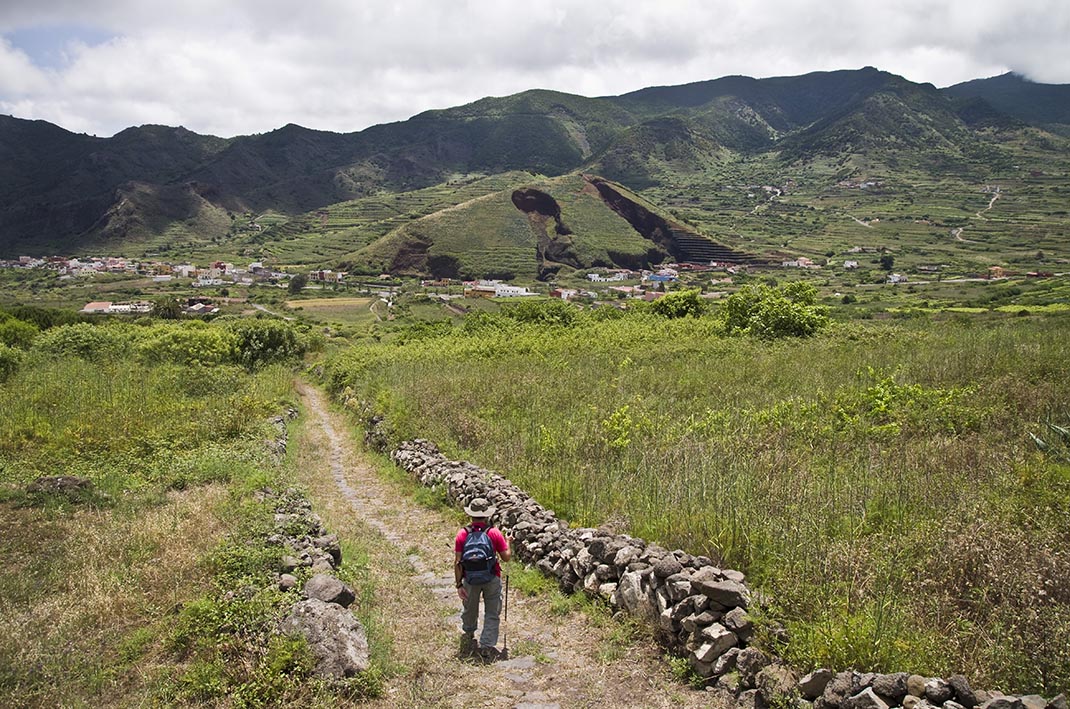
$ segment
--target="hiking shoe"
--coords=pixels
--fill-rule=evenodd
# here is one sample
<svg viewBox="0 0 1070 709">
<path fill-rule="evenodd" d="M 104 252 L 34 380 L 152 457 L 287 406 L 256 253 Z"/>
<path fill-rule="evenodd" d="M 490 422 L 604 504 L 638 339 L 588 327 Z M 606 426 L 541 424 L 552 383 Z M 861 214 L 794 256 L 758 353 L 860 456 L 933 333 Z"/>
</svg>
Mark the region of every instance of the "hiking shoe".
<svg viewBox="0 0 1070 709">
<path fill-rule="evenodd" d="M 497 659 L 499 653 L 496 647 L 492 646 L 480 646 L 478 650 L 478 654 L 484 661 L 491 662 Z"/>
</svg>

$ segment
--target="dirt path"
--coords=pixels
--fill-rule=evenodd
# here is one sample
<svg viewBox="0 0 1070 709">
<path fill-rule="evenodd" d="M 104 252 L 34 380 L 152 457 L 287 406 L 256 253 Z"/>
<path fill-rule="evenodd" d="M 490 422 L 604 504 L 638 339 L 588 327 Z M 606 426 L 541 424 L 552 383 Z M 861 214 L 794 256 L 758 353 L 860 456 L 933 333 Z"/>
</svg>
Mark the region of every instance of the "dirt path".
<svg viewBox="0 0 1070 709">
<path fill-rule="evenodd" d="M 322 392 L 302 382 L 298 388 L 307 414 L 296 438 L 298 449 L 295 460 L 315 505 L 328 524 L 343 540 L 354 539 L 371 548 L 366 564 L 377 588 L 378 629 L 393 640 L 392 659 L 404 668 L 390 680 L 382 698 L 361 706 L 406 707 L 514 707 L 532 709 L 543 707 L 716 707 L 707 693 L 690 689 L 672 679 L 656 645 L 642 638 L 621 642 L 622 625 L 605 617 L 551 609 L 551 599 L 512 592 L 506 627 L 511 659 L 484 666 L 460 654 L 459 607 L 452 579 L 452 539 L 459 525 L 459 517 L 418 505 L 407 495 L 405 483 L 386 480 L 359 449 L 344 418 L 329 407 Z"/>
<path fill-rule="evenodd" d="M 275 317 L 278 317 L 286 321 L 293 321 L 296 319 L 294 317 L 281 314 L 273 311 L 260 304 L 254 303 L 251 306 L 255 309 Z"/>
<path fill-rule="evenodd" d="M 996 201 L 1001 198 L 1002 194 L 1000 187 L 996 187 L 987 207 L 977 212 L 975 216 L 983 221 L 987 221 L 987 218 L 983 216 L 984 213 L 989 211 L 993 208 Z"/>
</svg>

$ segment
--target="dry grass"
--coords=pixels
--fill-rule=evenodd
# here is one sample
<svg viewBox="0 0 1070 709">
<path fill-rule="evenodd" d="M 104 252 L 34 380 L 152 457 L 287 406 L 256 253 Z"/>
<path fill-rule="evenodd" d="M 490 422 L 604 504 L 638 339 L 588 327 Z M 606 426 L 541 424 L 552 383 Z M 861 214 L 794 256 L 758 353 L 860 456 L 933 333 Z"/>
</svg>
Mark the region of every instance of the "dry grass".
<svg viewBox="0 0 1070 709">
<path fill-rule="evenodd" d="M 0 578 L 0 620 L 5 630 L 0 646 L 3 670 L 0 676 L 0 706 L 111 706 L 125 704 L 147 695 L 162 666 L 156 636 L 178 604 L 200 592 L 208 580 L 198 561 L 222 534 L 224 523 L 215 515 L 227 492 L 221 486 L 207 486 L 171 495 L 160 506 L 130 510 L 80 509 L 64 512 L 6 507 L 0 517 L 0 553 L 10 567 Z"/>
</svg>

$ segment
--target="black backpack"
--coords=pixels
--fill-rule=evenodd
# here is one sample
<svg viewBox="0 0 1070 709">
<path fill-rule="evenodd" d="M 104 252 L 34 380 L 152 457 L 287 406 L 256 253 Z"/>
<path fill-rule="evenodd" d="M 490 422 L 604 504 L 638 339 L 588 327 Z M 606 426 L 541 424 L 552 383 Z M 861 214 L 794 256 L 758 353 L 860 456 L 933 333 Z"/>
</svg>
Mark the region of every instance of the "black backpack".
<svg viewBox="0 0 1070 709">
<path fill-rule="evenodd" d="M 464 577 L 469 584 L 478 585 L 490 582 L 496 575 L 494 571 L 496 563 L 494 547 L 488 533 L 490 527 L 477 527 L 470 525 L 467 528 L 467 535 L 461 553 L 461 563 L 464 570 Z"/>
</svg>

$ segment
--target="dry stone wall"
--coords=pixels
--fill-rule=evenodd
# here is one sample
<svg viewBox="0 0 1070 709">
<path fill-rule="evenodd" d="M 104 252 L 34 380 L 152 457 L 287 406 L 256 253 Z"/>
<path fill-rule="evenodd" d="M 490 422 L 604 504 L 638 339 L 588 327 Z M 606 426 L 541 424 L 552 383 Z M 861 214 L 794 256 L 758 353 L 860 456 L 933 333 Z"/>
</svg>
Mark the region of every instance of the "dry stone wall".
<svg viewBox="0 0 1070 709">
<path fill-rule="evenodd" d="M 790 697 L 802 709 L 1026 709 L 1068 709 L 1064 694 L 1048 700 L 1038 696 L 1019 697 L 973 690 L 964 677 L 932 678 L 904 673 L 880 674 L 851 671 L 836 673 L 823 668 L 802 676 L 783 661 L 749 645 L 754 627 L 748 612 L 755 600 L 741 572 L 717 567 L 710 558 L 664 548 L 630 536 L 593 528 L 571 528 L 506 478 L 470 463 L 447 459 L 432 442 L 419 439 L 402 443 L 390 453 L 394 461 L 426 486 L 443 488 L 449 500 L 462 507 L 482 496 L 498 508 L 493 523 L 514 538 L 514 555 L 554 578 L 564 592 L 581 592 L 603 599 L 610 607 L 644 619 L 654 628 L 660 642 L 676 654 L 686 656 L 709 690 L 722 693 L 743 708 L 761 709 Z M 377 432 L 381 419 L 371 420 L 368 442 L 383 444 L 386 437 Z"/>
</svg>

